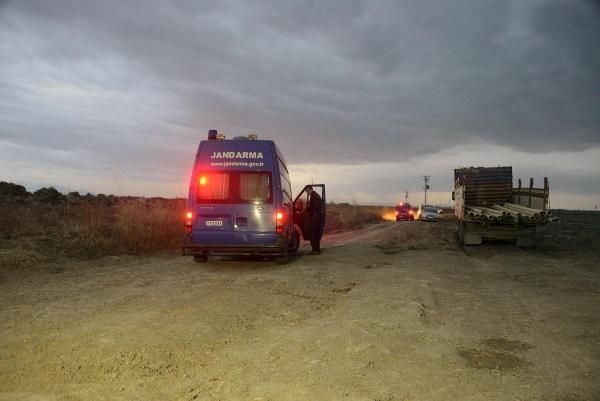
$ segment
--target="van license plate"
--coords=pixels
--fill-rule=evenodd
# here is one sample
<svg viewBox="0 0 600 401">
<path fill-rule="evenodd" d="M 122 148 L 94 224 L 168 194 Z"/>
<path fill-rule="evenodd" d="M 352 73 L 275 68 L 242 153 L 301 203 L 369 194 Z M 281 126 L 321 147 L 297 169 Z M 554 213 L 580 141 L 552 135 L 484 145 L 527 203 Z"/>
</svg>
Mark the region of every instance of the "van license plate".
<svg viewBox="0 0 600 401">
<path fill-rule="evenodd" d="M 211 220 L 207 221 L 206 220 L 205 225 L 208 227 L 222 227 L 223 225 L 223 221 L 218 220 L 216 221 L 209 221 Z"/>
</svg>

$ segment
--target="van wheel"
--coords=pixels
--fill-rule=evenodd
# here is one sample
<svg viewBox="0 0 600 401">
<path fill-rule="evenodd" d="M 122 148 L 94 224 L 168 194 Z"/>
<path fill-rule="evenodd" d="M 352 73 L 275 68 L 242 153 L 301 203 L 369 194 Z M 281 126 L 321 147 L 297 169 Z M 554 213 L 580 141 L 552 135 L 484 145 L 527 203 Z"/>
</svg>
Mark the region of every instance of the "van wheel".
<svg viewBox="0 0 600 401">
<path fill-rule="evenodd" d="M 282 254 L 276 257 L 276 263 L 279 265 L 283 265 L 288 263 L 290 259 L 289 258 L 289 253 L 287 247 Z"/>
<path fill-rule="evenodd" d="M 291 242 L 288 247 L 288 251 L 291 253 L 295 253 L 298 249 L 300 244 L 300 235 L 298 231 L 294 230 L 292 234 L 292 237 Z"/>
<path fill-rule="evenodd" d="M 207 256 L 194 256 L 194 262 L 197 263 L 206 263 L 208 258 Z"/>
</svg>

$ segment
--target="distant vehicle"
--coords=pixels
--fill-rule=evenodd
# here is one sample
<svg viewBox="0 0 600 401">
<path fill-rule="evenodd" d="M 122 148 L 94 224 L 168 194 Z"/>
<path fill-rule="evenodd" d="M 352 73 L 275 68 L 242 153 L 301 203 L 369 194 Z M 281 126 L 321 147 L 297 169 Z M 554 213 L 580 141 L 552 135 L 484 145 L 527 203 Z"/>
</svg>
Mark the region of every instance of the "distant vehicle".
<svg viewBox="0 0 600 401">
<path fill-rule="evenodd" d="M 408 203 L 401 203 L 396 206 L 395 211 L 396 221 L 407 220 L 414 220 L 414 212 L 410 204 Z"/>
<path fill-rule="evenodd" d="M 433 222 L 437 221 L 438 217 L 438 213 L 437 208 L 434 207 L 429 205 L 421 205 L 418 210 L 417 213 L 417 218 L 423 221 L 433 221 Z"/>
</svg>

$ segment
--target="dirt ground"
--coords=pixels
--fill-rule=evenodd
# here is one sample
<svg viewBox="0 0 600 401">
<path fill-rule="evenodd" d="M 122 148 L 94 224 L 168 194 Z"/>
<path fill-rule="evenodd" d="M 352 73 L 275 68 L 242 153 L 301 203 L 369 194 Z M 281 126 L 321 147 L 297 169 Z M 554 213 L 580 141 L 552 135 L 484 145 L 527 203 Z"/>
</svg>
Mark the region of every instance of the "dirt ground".
<svg viewBox="0 0 600 401">
<path fill-rule="evenodd" d="M 306 256 L 307 245 L 292 263 L 282 266 L 263 260 L 212 259 L 203 265 L 181 256 L 103 258 L 99 260 L 55 263 L 24 270 L 0 269 L 0 400 L 367 400 L 371 401 L 424 400 L 524 400 L 569 401 L 600 400 L 600 215 L 561 214 L 561 222 L 540 229 L 537 248 L 523 250 L 511 244 L 493 243 L 464 249 L 456 243 L 455 221 L 379 223 L 358 231 L 326 236 L 321 256 Z"/>
</svg>

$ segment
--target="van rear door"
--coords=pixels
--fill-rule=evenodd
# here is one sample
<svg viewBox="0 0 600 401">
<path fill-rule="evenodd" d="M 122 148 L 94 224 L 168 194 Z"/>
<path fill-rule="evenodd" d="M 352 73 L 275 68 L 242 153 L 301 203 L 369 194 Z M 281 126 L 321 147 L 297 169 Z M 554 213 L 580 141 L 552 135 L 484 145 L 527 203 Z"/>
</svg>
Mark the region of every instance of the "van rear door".
<svg viewBox="0 0 600 401">
<path fill-rule="evenodd" d="M 196 211 L 198 217 L 192 232 L 192 243 L 230 245 L 262 245 L 273 244 L 277 241 L 275 212 L 276 208 L 275 204 L 279 199 L 274 191 L 277 186 L 276 179 L 279 178 L 273 159 L 273 145 L 270 141 L 246 140 L 216 141 L 202 141 L 197 155 L 194 175 L 196 180 L 191 184 L 191 189 L 197 188 L 196 193 L 189 199 L 195 199 L 191 209 Z"/>
<path fill-rule="evenodd" d="M 198 177 L 198 184 L 195 198 L 197 203 L 194 208 L 196 212 L 197 216 L 196 222 L 192 232 L 192 239 L 194 243 L 215 244 L 227 244 L 232 242 L 233 238 L 233 228 L 234 224 L 231 207 L 227 204 L 231 197 L 231 187 L 233 179 L 231 172 L 225 171 L 207 171 L 201 173 Z"/>
<path fill-rule="evenodd" d="M 234 228 L 233 242 L 238 245 L 259 244 L 272 244 L 277 240 L 274 202 L 273 181 L 273 174 L 269 171 L 241 171 L 236 174 L 237 178 L 237 190 L 240 204 L 235 205 Z"/>
</svg>

